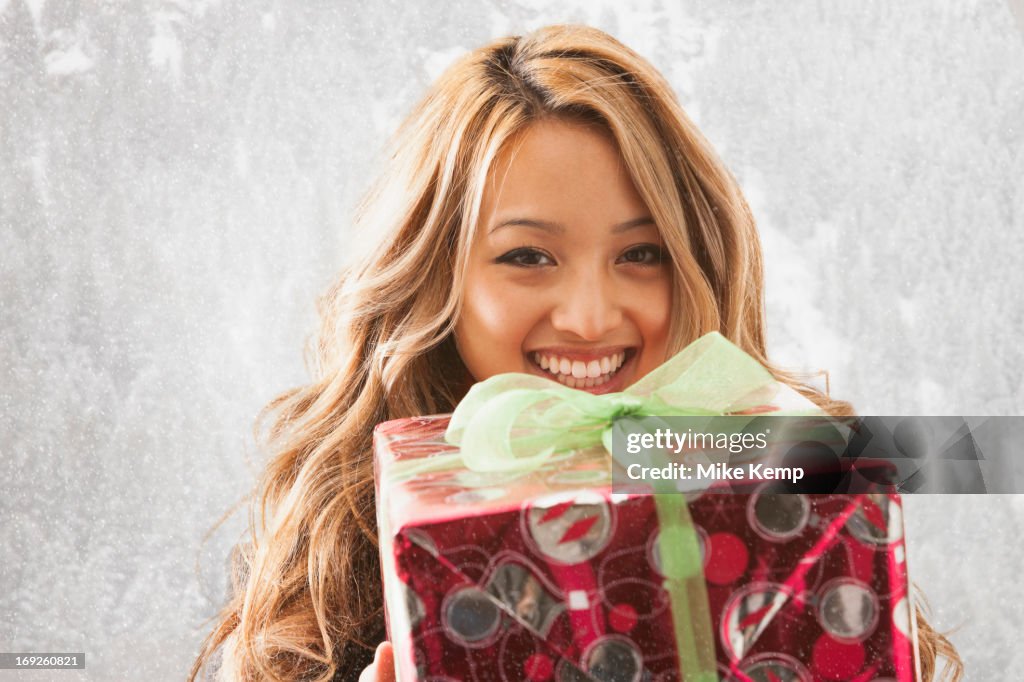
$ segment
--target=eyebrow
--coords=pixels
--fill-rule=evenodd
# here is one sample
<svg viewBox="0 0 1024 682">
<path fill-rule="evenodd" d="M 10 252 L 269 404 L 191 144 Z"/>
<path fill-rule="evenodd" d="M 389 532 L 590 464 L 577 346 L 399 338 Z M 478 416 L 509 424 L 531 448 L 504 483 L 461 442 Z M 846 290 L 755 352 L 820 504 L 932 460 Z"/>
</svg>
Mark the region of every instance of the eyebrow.
<svg viewBox="0 0 1024 682">
<path fill-rule="evenodd" d="M 512 226 L 525 227 L 543 230 L 555 234 L 564 234 L 566 228 L 561 224 L 548 221 L 520 218 L 512 218 L 501 222 L 490 229 L 488 235 L 502 228 Z M 613 226 L 611 233 L 617 234 L 629 231 L 643 226 L 655 225 L 655 221 L 650 216 L 643 216 Z"/>
</svg>

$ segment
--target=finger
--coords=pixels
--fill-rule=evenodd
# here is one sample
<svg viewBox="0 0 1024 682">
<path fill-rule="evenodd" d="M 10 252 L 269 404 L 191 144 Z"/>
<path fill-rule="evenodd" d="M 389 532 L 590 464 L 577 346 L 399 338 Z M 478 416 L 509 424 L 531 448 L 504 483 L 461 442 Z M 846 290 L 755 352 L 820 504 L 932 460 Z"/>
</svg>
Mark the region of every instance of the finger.
<svg viewBox="0 0 1024 682">
<path fill-rule="evenodd" d="M 393 647 L 391 643 L 385 641 L 378 647 L 375 662 L 377 682 L 395 682 L 396 676 L 395 677 L 394 656 Z"/>
</svg>

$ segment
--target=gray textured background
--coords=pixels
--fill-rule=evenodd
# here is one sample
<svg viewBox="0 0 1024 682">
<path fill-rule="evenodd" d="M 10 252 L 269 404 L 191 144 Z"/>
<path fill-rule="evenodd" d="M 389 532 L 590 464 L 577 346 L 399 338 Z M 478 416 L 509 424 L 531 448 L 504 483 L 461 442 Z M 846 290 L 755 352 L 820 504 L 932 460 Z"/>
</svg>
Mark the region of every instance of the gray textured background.
<svg viewBox="0 0 1024 682">
<path fill-rule="evenodd" d="M 189 0 L 159 1 L 0 0 L 0 650 L 87 651 L 85 673 L 23 673 L 24 679 L 181 679 L 224 592 L 224 556 L 244 526 L 242 513 L 205 538 L 215 520 L 246 494 L 263 462 L 248 435 L 257 410 L 276 393 L 305 379 L 300 347 L 314 325 L 313 302 L 347 251 L 347 219 L 385 139 L 432 78 L 458 54 L 497 36 L 556 22 L 581 21 L 609 30 L 658 65 L 740 180 L 760 221 L 766 254 L 771 348 L 776 359 L 796 369 L 830 369 L 832 390 L 868 414 L 1024 414 L 1024 369 L 1021 255 L 1024 251 L 1024 19 L 1004 0 L 643 2 L 460 2 L 423 4 Z M 911 570 L 966 659 L 970 680 L 990 680 L 1023 666 L 1022 497 L 921 497 L 906 500 Z"/>
</svg>

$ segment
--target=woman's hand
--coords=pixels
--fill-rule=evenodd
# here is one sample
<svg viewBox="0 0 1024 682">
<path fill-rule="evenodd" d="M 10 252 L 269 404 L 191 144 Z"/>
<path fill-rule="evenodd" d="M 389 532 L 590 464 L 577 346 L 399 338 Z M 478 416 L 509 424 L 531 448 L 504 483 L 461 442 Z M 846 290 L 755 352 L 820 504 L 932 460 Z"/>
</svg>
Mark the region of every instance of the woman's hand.
<svg viewBox="0 0 1024 682">
<path fill-rule="evenodd" d="M 362 672 L 359 678 L 359 682 L 395 682 L 395 674 L 393 648 L 390 642 L 384 641 L 377 647 L 373 663 Z"/>
</svg>

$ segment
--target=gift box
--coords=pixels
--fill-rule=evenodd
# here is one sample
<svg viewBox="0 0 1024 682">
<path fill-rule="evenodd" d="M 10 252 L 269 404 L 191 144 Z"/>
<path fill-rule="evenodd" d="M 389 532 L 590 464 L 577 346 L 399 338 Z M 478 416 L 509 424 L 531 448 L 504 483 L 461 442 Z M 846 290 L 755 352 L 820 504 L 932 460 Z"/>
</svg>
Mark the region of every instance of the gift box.
<svg viewBox="0 0 1024 682">
<path fill-rule="evenodd" d="M 506 466 L 486 460 L 509 456 L 509 444 L 474 436 L 471 456 L 452 443 L 449 415 L 391 421 L 377 426 L 374 441 L 381 556 L 389 637 L 394 643 L 398 680 L 664 681 L 677 680 L 754 680 L 760 682 L 825 680 L 916 681 L 915 626 L 910 606 L 900 499 L 895 494 L 777 494 L 762 486 L 742 493 L 715 491 L 658 495 L 612 489 L 612 462 L 605 447 L 574 440 L 575 447 L 556 457 L 540 437 L 526 450 L 546 455 L 526 458 L 528 466 Z M 512 403 L 543 405 L 545 417 L 561 423 L 568 417 L 546 402 L 533 402 L 517 388 Z M 743 390 L 747 401 L 728 400 L 717 409 L 749 408 L 766 394 Z M 598 398 L 575 390 L 571 400 Z M 693 377 L 694 358 L 682 365 Z M 456 411 L 457 432 L 465 418 Z M 488 398 L 504 393 L 493 386 Z"/>
<path fill-rule="evenodd" d="M 529 474 L 479 473 L 460 468 L 424 471 L 401 480 L 402 465 L 457 453 L 443 438 L 447 416 L 393 421 L 379 426 L 375 435 L 379 485 L 389 490 L 381 515 L 381 543 L 389 634 L 394 642 L 401 680 L 681 680 L 670 595 L 666 590 L 660 551 L 657 500 L 672 496 L 686 503 L 697 534 L 711 617 L 718 680 L 914 680 L 913 623 L 910 610 L 900 501 L 894 494 L 830 495 L 705 493 L 684 495 L 612 494 L 607 454 L 597 448 Z"/>
</svg>

